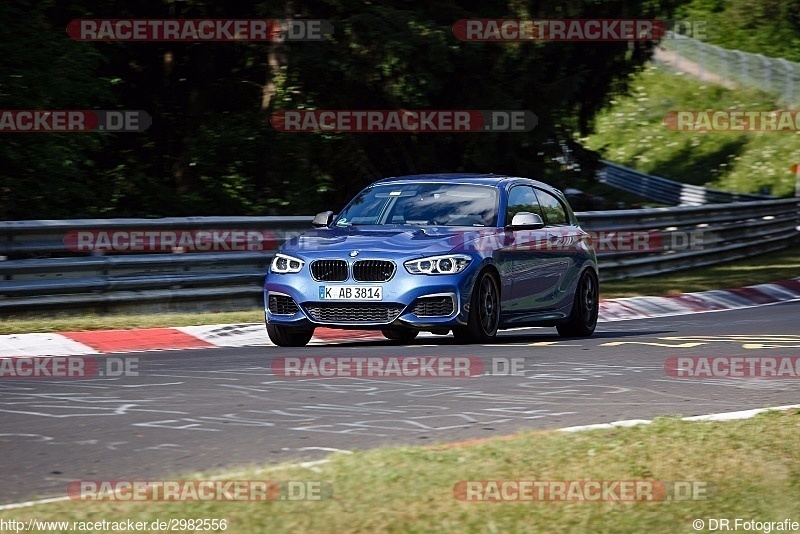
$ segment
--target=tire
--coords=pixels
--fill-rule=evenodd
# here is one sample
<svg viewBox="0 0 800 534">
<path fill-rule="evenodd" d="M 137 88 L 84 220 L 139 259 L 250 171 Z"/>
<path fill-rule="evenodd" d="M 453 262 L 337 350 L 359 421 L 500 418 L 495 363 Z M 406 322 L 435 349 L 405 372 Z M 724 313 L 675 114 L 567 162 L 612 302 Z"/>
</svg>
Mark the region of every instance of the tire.
<svg viewBox="0 0 800 534">
<path fill-rule="evenodd" d="M 597 277 L 593 270 L 589 269 L 583 272 L 576 288 L 572 310 L 568 322 L 557 326 L 558 333 L 563 337 L 589 337 L 594 333 L 597 323 L 599 308 L 599 285 Z"/>
<path fill-rule="evenodd" d="M 282 347 L 303 347 L 309 342 L 314 333 L 314 329 L 295 328 L 271 324 L 267 324 L 266 327 L 269 339 L 276 345 Z"/>
<path fill-rule="evenodd" d="M 495 276 L 484 270 L 477 278 L 472 291 L 469 315 L 467 326 L 454 328 L 453 335 L 458 343 L 482 343 L 491 342 L 495 337 L 499 327 L 500 317 L 500 299 L 499 284 Z"/>
<path fill-rule="evenodd" d="M 415 339 L 419 332 L 413 329 L 400 327 L 394 327 L 392 328 L 386 328 L 381 330 L 382 335 L 390 340 L 402 343 L 408 343 Z"/>
</svg>

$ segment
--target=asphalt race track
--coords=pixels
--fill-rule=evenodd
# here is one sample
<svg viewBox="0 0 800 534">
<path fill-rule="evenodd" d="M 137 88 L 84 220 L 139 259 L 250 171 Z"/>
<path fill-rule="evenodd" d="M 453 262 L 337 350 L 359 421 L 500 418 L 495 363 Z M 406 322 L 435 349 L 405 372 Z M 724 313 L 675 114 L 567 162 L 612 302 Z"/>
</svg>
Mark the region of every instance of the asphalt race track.
<svg viewBox="0 0 800 534">
<path fill-rule="evenodd" d="M 667 318 L 601 323 L 593 339 L 565 340 L 555 335 L 555 329 L 533 329 L 503 333 L 495 345 L 459 346 L 449 337 L 423 338 L 406 347 L 387 342 L 362 342 L 291 349 L 268 347 L 151 352 L 113 356 L 138 359 L 139 376 L 36 380 L 10 379 L 0 380 L 0 461 L 5 482 L 0 489 L 0 504 L 63 495 L 72 480 L 165 479 L 188 473 L 299 459 L 318 459 L 330 454 L 330 449 L 351 450 L 398 444 L 423 445 L 508 434 L 527 429 L 544 429 L 670 414 L 693 415 L 800 403 L 800 379 L 670 378 L 663 367 L 670 356 L 800 356 L 800 301 L 771 306 Z M 493 358 L 524 358 L 523 376 L 485 376 L 470 378 L 365 379 L 343 378 L 296 379 L 273 375 L 270 362 L 280 356 L 413 356 L 479 356 L 488 368 Z"/>
</svg>

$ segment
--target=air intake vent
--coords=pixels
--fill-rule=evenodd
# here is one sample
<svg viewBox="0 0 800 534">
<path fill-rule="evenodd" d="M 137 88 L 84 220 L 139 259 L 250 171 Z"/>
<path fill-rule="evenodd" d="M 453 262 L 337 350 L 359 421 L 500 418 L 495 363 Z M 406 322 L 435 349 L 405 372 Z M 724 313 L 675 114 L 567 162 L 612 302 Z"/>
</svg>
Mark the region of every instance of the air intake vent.
<svg viewBox="0 0 800 534">
<path fill-rule="evenodd" d="M 413 314 L 419 317 L 438 317 L 451 315 L 454 311 L 454 306 L 453 299 L 449 296 L 438 296 L 434 297 L 422 297 L 416 300 L 412 310 Z"/>
<path fill-rule="evenodd" d="M 402 312 L 402 306 L 395 304 L 339 304 L 315 303 L 305 306 L 309 314 L 315 321 L 333 323 L 378 323 L 382 324 L 392 322 Z"/>
<path fill-rule="evenodd" d="M 268 300 L 268 308 L 271 313 L 277 315 L 294 315 L 299 311 L 299 307 L 291 297 L 283 295 L 270 294 Z"/>
</svg>

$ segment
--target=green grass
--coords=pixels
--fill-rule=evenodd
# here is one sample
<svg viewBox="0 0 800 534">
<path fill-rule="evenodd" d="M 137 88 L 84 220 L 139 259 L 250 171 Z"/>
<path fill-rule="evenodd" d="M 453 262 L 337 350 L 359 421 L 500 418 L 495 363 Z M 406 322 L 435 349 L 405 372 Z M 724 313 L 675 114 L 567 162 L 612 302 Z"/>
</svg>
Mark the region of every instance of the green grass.
<svg viewBox="0 0 800 534">
<path fill-rule="evenodd" d="M 39 332 L 51 332 L 143 328 L 216 324 L 236 324 L 260 322 L 264 320 L 264 310 L 257 309 L 246 311 L 211 313 L 185 313 L 100 315 L 96 314 L 83 314 L 51 316 L 26 314 L 20 317 L 10 317 L 0 320 L 0 334 Z"/>
<path fill-rule="evenodd" d="M 525 433 L 511 439 L 497 439 L 467 446 L 422 448 L 400 447 L 333 455 L 330 462 L 311 469 L 287 466 L 280 470 L 256 469 L 217 477 L 236 480 L 327 481 L 333 488 L 332 498 L 317 501 L 256 503 L 248 502 L 63 502 L 0 513 L 0 519 L 73 521 L 134 519 L 145 521 L 174 518 L 226 518 L 229 533 L 283 532 L 526 532 L 661 533 L 692 532 L 692 521 L 697 518 L 740 518 L 766 521 L 799 520 L 800 450 L 795 444 L 800 431 L 800 410 L 766 413 L 749 420 L 714 423 L 692 423 L 664 417 L 649 425 L 578 433 L 538 432 Z M 455 499 L 453 489 L 458 480 L 640 480 L 685 481 L 704 484 L 708 491 L 706 500 L 634 503 L 584 502 L 466 502 Z M 208 478 L 208 474 L 178 478 L 165 472 L 164 479 Z"/>
<path fill-rule="evenodd" d="M 785 250 L 723 264 L 647 277 L 610 281 L 601 284 L 601 298 L 614 298 L 647 295 L 655 296 L 729 288 L 734 288 L 800 277 L 800 247 L 795 246 Z"/>
<path fill-rule="evenodd" d="M 732 90 L 696 81 L 686 76 L 671 74 L 652 66 L 635 75 L 630 95 L 614 98 L 611 107 L 598 114 L 594 133 L 580 140 L 587 148 L 600 152 L 605 159 L 651 174 L 690 184 L 703 185 L 717 189 L 757 194 L 762 186 L 770 187 L 772 195 L 785 196 L 793 194 L 796 179 L 791 167 L 800 161 L 800 132 L 678 132 L 669 130 L 662 122 L 668 111 L 721 109 L 728 110 L 770 110 L 779 108 L 772 97 L 756 91 Z"/>
<path fill-rule="evenodd" d="M 605 299 L 646 295 L 656 296 L 715 289 L 732 288 L 793 278 L 800 276 L 800 246 L 785 250 L 715 266 L 705 267 L 656 276 L 604 282 L 601 286 L 601 297 Z M 21 317 L 8 317 L 0 320 L 0 334 L 142 328 L 215 324 L 230 324 L 257 323 L 263 321 L 263 311 L 257 310 L 216 313 L 149 314 L 135 315 L 81 315 L 37 316 L 29 314 Z"/>
</svg>

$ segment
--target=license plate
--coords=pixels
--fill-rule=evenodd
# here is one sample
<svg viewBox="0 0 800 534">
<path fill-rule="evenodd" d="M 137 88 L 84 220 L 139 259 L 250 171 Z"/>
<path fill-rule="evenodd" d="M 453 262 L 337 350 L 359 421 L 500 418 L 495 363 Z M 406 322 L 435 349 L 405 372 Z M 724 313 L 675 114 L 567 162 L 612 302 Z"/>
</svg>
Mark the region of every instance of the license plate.
<svg viewBox="0 0 800 534">
<path fill-rule="evenodd" d="M 377 286 L 335 285 L 337 286 L 319 286 L 319 300 L 361 301 L 378 301 L 382 300 L 382 286 Z"/>
</svg>

